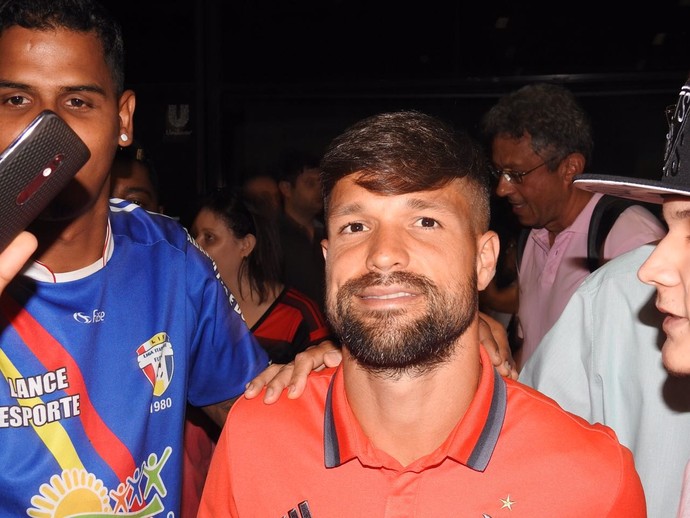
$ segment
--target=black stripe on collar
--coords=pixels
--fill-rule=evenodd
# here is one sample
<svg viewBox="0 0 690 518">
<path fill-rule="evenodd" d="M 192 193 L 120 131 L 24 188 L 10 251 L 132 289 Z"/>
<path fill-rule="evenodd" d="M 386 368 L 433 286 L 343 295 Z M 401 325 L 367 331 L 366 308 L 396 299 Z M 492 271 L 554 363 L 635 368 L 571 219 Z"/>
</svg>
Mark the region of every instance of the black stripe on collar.
<svg viewBox="0 0 690 518">
<path fill-rule="evenodd" d="M 496 445 L 504 420 L 507 401 L 507 391 L 505 381 L 498 372 L 494 371 L 494 384 L 491 405 L 484 427 L 467 463 L 468 467 L 478 471 L 485 470 Z M 324 425 L 324 457 L 326 469 L 336 467 L 340 464 L 340 453 L 332 405 L 332 393 L 335 378 L 335 374 L 330 381 L 325 404 Z"/>
<path fill-rule="evenodd" d="M 486 422 L 478 440 L 467 462 L 468 467 L 478 471 L 484 471 L 486 468 L 497 443 L 504 420 L 507 402 L 507 391 L 505 381 L 499 373 L 494 369 L 494 384 L 491 404 Z"/>
</svg>

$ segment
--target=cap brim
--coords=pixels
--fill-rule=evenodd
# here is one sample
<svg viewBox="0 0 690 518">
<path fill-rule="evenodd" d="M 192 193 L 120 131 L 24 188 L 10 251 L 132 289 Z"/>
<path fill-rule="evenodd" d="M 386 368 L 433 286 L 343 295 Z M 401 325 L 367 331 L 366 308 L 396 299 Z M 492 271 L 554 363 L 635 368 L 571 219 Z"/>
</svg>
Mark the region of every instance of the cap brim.
<svg viewBox="0 0 690 518">
<path fill-rule="evenodd" d="M 678 195 L 690 197 L 690 188 L 683 188 L 671 186 L 667 183 L 659 181 L 610 175 L 584 174 L 574 177 L 574 185 L 581 189 L 593 192 L 613 195 L 617 197 L 658 204 L 663 203 L 665 197 L 669 195 Z"/>
</svg>

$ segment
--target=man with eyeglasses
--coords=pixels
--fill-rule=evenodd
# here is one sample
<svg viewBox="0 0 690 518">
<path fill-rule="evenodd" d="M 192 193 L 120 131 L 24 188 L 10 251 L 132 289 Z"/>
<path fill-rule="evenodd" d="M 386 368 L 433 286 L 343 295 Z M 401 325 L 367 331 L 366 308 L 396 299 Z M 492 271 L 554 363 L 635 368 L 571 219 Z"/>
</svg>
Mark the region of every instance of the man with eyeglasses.
<svg viewBox="0 0 690 518">
<path fill-rule="evenodd" d="M 520 224 L 532 229 L 526 242 L 519 267 L 519 290 L 518 331 L 522 344 L 515 354 L 519 371 L 558 318 L 573 293 L 589 273 L 586 261 L 588 227 L 596 204 L 602 195 L 584 191 L 573 187 L 573 177 L 586 171 L 593 145 L 589 119 L 571 91 L 557 85 L 539 83 L 526 86 L 503 97 L 482 117 L 481 130 L 491 146 L 491 170 L 497 181 L 496 194 L 507 199 Z M 659 240 L 665 233 L 664 227 L 652 213 L 636 204 L 625 210 L 615 222 L 604 243 L 602 257 L 608 260 L 643 244 Z"/>
</svg>

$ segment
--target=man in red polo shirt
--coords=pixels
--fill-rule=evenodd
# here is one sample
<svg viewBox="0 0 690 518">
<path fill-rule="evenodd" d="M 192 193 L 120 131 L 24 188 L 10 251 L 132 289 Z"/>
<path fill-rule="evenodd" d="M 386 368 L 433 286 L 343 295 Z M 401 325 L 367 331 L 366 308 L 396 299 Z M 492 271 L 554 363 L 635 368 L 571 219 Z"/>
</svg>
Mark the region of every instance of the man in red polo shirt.
<svg viewBox="0 0 690 518">
<path fill-rule="evenodd" d="M 489 192 L 486 163 L 474 142 L 431 116 L 407 111 L 374 116 L 359 122 L 333 141 L 321 162 L 328 238 L 325 242 L 328 317 L 343 346 L 343 362 L 338 368 L 312 373 L 303 396 L 293 400 L 284 395 L 273 405 L 264 405 L 261 399 L 239 400 L 231 410 L 213 460 L 202 499 L 199 517 L 242 516 L 314 518 L 353 516 L 395 517 L 610 516 L 645 517 L 645 497 L 629 450 L 621 446 L 611 428 L 589 423 L 562 410 L 554 401 L 525 386 L 497 374 L 479 342 L 477 294 L 493 277 L 499 245 L 497 235 L 489 230 Z"/>
</svg>

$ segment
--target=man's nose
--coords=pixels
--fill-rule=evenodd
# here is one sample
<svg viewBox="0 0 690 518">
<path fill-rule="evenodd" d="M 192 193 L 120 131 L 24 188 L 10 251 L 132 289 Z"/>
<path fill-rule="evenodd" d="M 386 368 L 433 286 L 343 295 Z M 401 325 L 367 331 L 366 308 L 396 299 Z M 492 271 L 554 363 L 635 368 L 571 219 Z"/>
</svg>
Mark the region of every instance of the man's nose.
<svg viewBox="0 0 690 518">
<path fill-rule="evenodd" d="M 497 196 L 501 197 L 505 197 L 515 192 L 515 188 L 513 183 L 508 181 L 502 174 L 499 178 L 495 191 Z"/>
<path fill-rule="evenodd" d="M 407 268 L 409 261 L 409 252 L 404 233 L 399 228 L 393 229 L 380 228 L 375 231 L 375 235 L 370 244 L 367 256 L 367 267 L 370 271 L 389 272 Z"/>
</svg>

